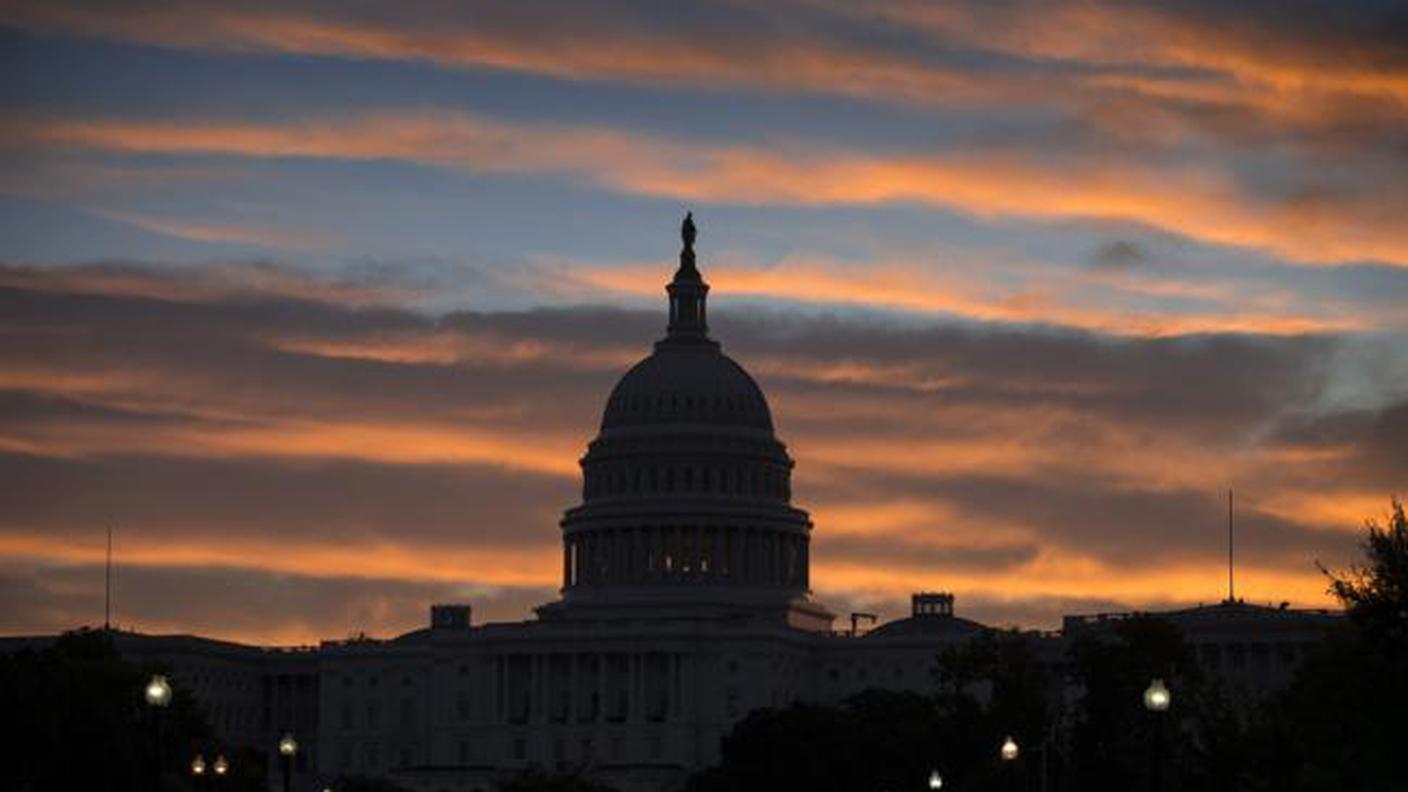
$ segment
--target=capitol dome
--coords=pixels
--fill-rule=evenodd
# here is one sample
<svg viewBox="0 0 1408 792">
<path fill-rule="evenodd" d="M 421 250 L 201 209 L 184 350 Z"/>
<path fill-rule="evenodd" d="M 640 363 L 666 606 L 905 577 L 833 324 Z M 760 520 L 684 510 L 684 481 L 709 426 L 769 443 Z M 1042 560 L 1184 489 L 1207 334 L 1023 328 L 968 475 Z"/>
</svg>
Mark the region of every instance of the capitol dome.
<svg viewBox="0 0 1408 792">
<path fill-rule="evenodd" d="M 624 374 L 607 399 L 599 432 L 582 459 L 582 502 L 563 514 L 563 600 L 539 610 L 545 618 L 585 612 L 630 615 L 689 606 L 690 613 L 771 613 L 797 626 L 826 629 L 832 615 L 808 600 L 810 518 L 790 503 L 792 460 L 776 436 L 765 395 L 753 378 L 709 337 L 706 304 L 709 289 L 695 263 L 693 217 L 685 217 L 680 265 L 668 285 L 669 313 L 666 334 L 648 355 Z"/>
<path fill-rule="evenodd" d="M 619 381 L 608 400 L 601 427 L 605 431 L 678 423 L 698 423 L 772 431 L 771 415 L 763 392 L 749 374 L 715 345 L 661 343 L 653 354 L 633 366 Z"/>
</svg>

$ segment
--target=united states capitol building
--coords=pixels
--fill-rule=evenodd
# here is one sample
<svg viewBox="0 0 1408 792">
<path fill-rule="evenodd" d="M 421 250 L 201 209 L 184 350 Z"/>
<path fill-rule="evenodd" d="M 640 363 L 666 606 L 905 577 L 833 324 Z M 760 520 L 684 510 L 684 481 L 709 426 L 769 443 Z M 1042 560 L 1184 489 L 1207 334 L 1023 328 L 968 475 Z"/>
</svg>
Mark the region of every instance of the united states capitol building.
<svg viewBox="0 0 1408 792">
<path fill-rule="evenodd" d="M 791 500 L 792 459 L 775 432 L 766 396 L 751 376 L 709 336 L 707 310 L 708 286 L 695 262 L 695 225 L 686 218 L 678 267 L 668 285 L 668 329 L 646 357 L 625 373 L 607 398 L 599 431 L 582 458 L 582 499 L 562 516 L 561 598 L 537 607 L 535 619 L 511 623 L 475 623 L 470 604 L 433 605 L 426 627 L 394 638 L 329 641 L 307 650 L 273 650 L 189 636 L 115 635 L 124 655 L 170 664 L 176 683 L 194 690 L 224 741 L 269 749 L 284 731 L 298 736 L 297 788 L 318 788 L 344 775 L 385 776 L 406 787 L 427 792 L 490 790 L 504 773 L 527 767 L 582 767 L 623 791 L 678 789 L 689 773 L 717 761 L 721 739 L 749 711 L 800 701 L 834 702 L 870 687 L 930 692 L 937 652 L 990 628 L 956 615 L 951 594 L 915 593 L 911 615 L 860 633 L 812 596 L 809 574 L 813 519 Z M 1332 615 L 1230 602 L 1170 614 L 1211 669 L 1253 687 L 1274 686 L 1284 680 Z M 1044 658 L 1059 664 L 1067 635 L 1097 629 L 1114 617 L 1068 617 L 1062 632 L 1034 636 Z M 270 780 L 279 781 L 271 750 Z"/>
</svg>

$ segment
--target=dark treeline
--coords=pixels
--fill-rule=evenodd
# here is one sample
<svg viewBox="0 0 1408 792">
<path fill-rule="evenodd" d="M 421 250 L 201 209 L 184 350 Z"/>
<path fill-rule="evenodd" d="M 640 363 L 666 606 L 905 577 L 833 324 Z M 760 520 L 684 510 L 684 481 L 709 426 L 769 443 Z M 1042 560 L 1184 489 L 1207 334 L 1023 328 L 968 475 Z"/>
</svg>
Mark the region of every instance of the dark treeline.
<svg viewBox="0 0 1408 792">
<path fill-rule="evenodd" d="M 266 789 L 263 755 L 218 744 L 198 702 L 184 688 L 174 687 L 169 705 L 163 708 L 154 732 L 152 708 L 143 700 L 143 692 L 153 673 L 169 671 L 163 667 L 137 665 L 121 659 L 107 631 L 82 630 L 62 635 L 46 648 L 0 654 L 0 775 L 0 789 L 33 792 L 80 790 L 107 792 L 153 789 L 153 768 L 158 768 L 160 789 L 175 792 L 206 789 L 196 782 L 214 783 L 212 778 L 196 779 L 190 775 L 190 762 L 200 752 L 209 763 L 220 753 L 226 756 L 231 770 L 219 781 L 220 792 L 253 792 Z"/>
<path fill-rule="evenodd" d="M 1328 571 L 1330 590 L 1345 607 L 1347 616 L 1303 662 L 1291 684 L 1264 700 L 1254 700 L 1203 673 L 1177 627 L 1149 615 L 1118 622 L 1111 638 L 1080 637 L 1069 646 L 1062 679 L 1053 679 L 1035 656 L 1030 638 L 1019 633 L 991 633 L 940 654 L 933 695 L 867 691 L 835 707 L 810 704 L 753 712 L 725 740 L 720 764 L 691 778 L 690 792 L 732 792 L 786 789 L 845 792 L 922 789 L 931 771 L 939 770 L 945 790 L 1136 792 L 1153 788 L 1155 759 L 1165 792 L 1339 792 L 1408 790 L 1403 740 L 1408 719 L 1408 522 L 1397 501 L 1387 524 L 1368 523 L 1364 564 L 1339 573 Z M 1169 711 L 1157 715 L 1143 707 L 1142 693 L 1154 677 L 1165 679 L 1175 695 Z M 1003 762 L 998 748 L 1011 735 L 1021 748 L 1017 760 Z"/>
</svg>

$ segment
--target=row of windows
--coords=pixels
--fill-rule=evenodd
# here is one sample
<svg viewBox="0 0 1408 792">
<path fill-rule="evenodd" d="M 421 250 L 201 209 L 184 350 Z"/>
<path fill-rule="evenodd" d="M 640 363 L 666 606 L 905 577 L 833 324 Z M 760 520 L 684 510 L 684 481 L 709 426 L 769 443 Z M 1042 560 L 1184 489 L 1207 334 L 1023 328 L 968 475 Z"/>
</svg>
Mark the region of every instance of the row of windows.
<svg viewBox="0 0 1408 792">
<path fill-rule="evenodd" d="M 358 675 L 350 672 L 347 672 L 340 675 L 343 688 L 350 688 L 354 686 Z M 367 687 L 374 688 L 378 687 L 380 682 L 380 675 L 376 673 L 370 673 L 365 675 L 365 683 Z M 403 687 L 407 687 L 413 685 L 413 675 L 409 673 L 403 673 L 400 680 Z M 338 676 L 334 674 L 334 679 Z"/>
<path fill-rule="evenodd" d="M 1198 645 L 1197 651 L 1203 664 L 1214 666 L 1226 665 L 1234 669 L 1242 669 L 1250 666 L 1260 669 L 1268 668 L 1273 661 L 1288 668 L 1297 664 L 1304 654 L 1314 644 L 1308 643 L 1279 642 L 1275 643 L 1205 643 Z"/>
<path fill-rule="evenodd" d="M 355 743 L 343 743 L 339 748 L 339 769 L 345 773 L 357 770 L 375 772 L 384 770 L 383 761 L 391 762 L 395 767 L 410 767 L 415 765 L 418 760 L 416 746 L 412 744 L 404 744 L 396 746 L 385 746 L 385 751 L 376 743 L 366 743 L 361 745 L 360 757 Z M 355 761 L 360 758 L 360 762 Z"/>
<path fill-rule="evenodd" d="M 584 499 L 631 494 L 668 492 L 693 492 L 790 499 L 790 477 L 786 469 L 776 465 L 756 466 L 726 466 L 594 464 L 584 474 Z"/>
<path fill-rule="evenodd" d="M 503 720 L 512 724 L 590 722 L 624 723 L 629 719 L 632 695 L 639 696 L 637 715 L 647 722 L 663 722 L 678 708 L 681 680 L 678 660 L 664 653 L 648 653 L 635 657 L 614 653 L 600 657 L 593 655 L 552 654 L 541 656 L 516 655 L 499 659 L 498 707 Z"/>
<path fill-rule="evenodd" d="M 702 577 L 788 587 L 807 585 L 805 560 L 806 538 L 789 532 L 756 531 L 736 526 L 647 526 L 630 529 L 608 529 L 574 535 L 565 540 L 564 585 L 690 580 Z"/>
<path fill-rule="evenodd" d="M 710 411 L 722 414 L 734 414 L 759 412 L 766 408 L 760 397 L 713 394 L 709 395 L 699 394 L 660 393 L 653 396 L 613 396 L 608 407 L 612 410 L 638 414 L 645 412 L 656 413 L 667 411 Z"/>
<path fill-rule="evenodd" d="M 382 709 L 380 700 L 372 699 L 366 701 L 360 709 L 353 701 L 342 701 L 340 708 L 340 725 L 345 731 L 361 727 L 373 729 L 382 727 Z M 397 725 L 401 727 L 413 727 L 416 723 L 416 707 L 414 699 L 401 699 L 397 712 Z M 360 720 L 357 716 L 359 709 L 363 716 Z"/>
</svg>

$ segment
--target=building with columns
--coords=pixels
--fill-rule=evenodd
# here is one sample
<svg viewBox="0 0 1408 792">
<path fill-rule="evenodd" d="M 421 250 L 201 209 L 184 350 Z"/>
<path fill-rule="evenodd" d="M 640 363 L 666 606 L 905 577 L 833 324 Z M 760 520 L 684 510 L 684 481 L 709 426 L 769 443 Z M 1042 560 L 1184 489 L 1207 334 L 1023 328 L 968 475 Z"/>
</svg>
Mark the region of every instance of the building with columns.
<svg viewBox="0 0 1408 792">
<path fill-rule="evenodd" d="M 280 778 L 272 745 L 287 730 L 301 743 L 295 788 L 318 788 L 345 775 L 382 776 L 424 792 L 486 792 L 515 769 L 581 767 L 624 792 L 678 789 L 690 773 L 717 761 L 722 737 L 751 710 L 799 701 L 834 702 L 871 687 L 929 692 L 939 651 L 989 629 L 956 615 L 950 593 L 915 593 L 911 615 L 864 632 L 834 629 L 836 616 L 811 595 L 809 571 L 812 520 L 791 501 L 792 459 L 776 434 L 766 397 L 752 377 L 708 334 L 707 285 L 696 263 L 694 222 L 686 216 L 678 267 L 666 288 L 669 312 L 664 338 L 620 379 L 606 401 L 600 430 L 583 455 L 581 500 L 563 515 L 561 598 L 537 607 L 535 618 L 523 622 L 475 624 L 470 605 L 434 605 L 427 627 L 394 638 L 329 641 L 304 652 L 275 651 L 186 636 L 118 635 L 124 654 L 170 663 L 176 683 L 189 686 L 206 705 L 223 740 L 268 750 L 271 783 Z M 1211 669 L 1262 683 L 1282 681 L 1332 615 L 1226 603 L 1172 614 Z M 1067 617 L 1066 634 L 1097 633 L 1119 616 Z M 1033 636 L 1050 663 L 1061 661 L 1065 634 Z M 10 649 L 35 639 L 3 639 Z"/>
</svg>

